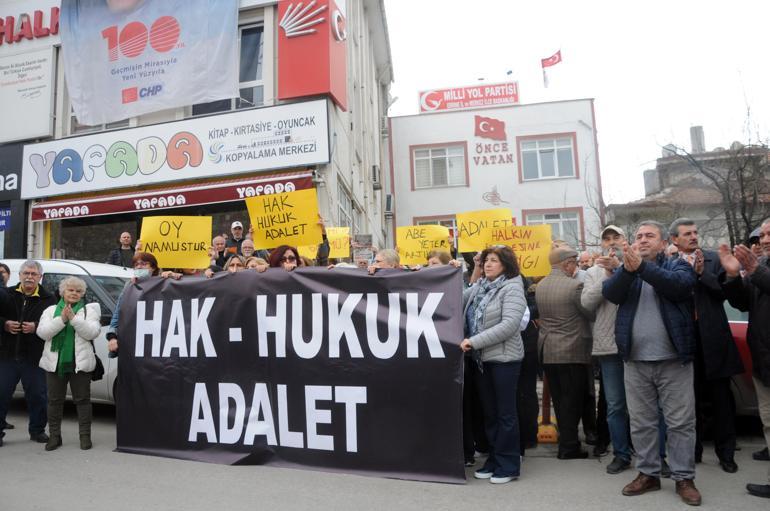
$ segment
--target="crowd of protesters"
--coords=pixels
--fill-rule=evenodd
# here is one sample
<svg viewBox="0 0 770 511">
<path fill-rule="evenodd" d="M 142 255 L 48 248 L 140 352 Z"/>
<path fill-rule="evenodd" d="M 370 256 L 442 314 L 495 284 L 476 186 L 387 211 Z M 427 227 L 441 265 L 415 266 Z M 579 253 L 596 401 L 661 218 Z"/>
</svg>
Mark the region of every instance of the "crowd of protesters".
<svg viewBox="0 0 770 511">
<path fill-rule="evenodd" d="M 581 252 L 556 239 L 548 257 L 552 270 L 546 277 L 528 278 L 521 275 L 515 254 L 508 246 L 494 246 L 460 261 L 441 251 L 430 252 L 424 266 L 468 266 L 463 294 L 465 371 L 463 398 L 463 448 L 466 467 L 475 466 L 477 456 L 485 459 L 473 476 L 498 484 L 518 479 L 525 451 L 538 443 L 538 377 L 543 377 L 552 397 L 558 425 L 558 460 L 570 460 L 604 456 L 612 445 L 613 456 L 605 471 L 615 475 L 630 468 L 634 454 L 638 475 L 621 490 L 624 496 L 635 496 L 661 488 L 661 477 L 674 479 L 676 492 L 685 503 L 699 506 L 702 498 L 694 483 L 696 466 L 702 460 L 705 425 L 710 423 L 719 465 L 727 474 L 736 472 L 735 405 L 729 379 L 745 371 L 724 311 L 724 302 L 749 313 L 748 340 L 765 439 L 770 444 L 770 251 L 770 219 L 753 233 L 749 246 L 720 246 L 718 252 L 701 248 L 696 222 L 681 217 L 667 228 L 654 220 L 641 222 L 630 240 L 618 226 L 608 225 L 601 233 L 601 252 Z M 61 281 L 58 299 L 41 287 L 42 266 L 34 260 L 21 265 L 18 284 L 0 292 L 0 320 L 4 327 L 0 347 L 0 447 L 6 430 L 14 427 L 4 421 L 15 386 L 21 380 L 28 404 L 30 438 L 52 451 L 61 445 L 62 403 L 69 383 L 77 410 L 81 449 L 91 449 L 89 376 L 95 368 L 93 341 L 99 333 L 99 304 L 84 304 L 85 282 L 73 277 Z M 217 272 L 266 271 L 275 267 L 289 272 L 304 266 L 367 267 L 368 273 L 402 267 L 396 249 L 375 250 L 372 262 L 331 261 L 325 233 L 314 260 L 301 256 L 297 248 L 285 244 L 270 251 L 257 249 L 240 221 L 231 224 L 231 234 L 213 237 L 208 269 L 160 268 L 154 256 L 133 245 L 130 232 L 120 234 L 120 245 L 108 256 L 108 263 L 133 267 L 136 280 L 156 276 L 173 279 L 195 276 L 211 279 Z M 119 301 L 107 334 L 110 356 L 117 356 Z M 746 488 L 751 495 L 770 498 L 770 485 L 750 484 Z M 7 282 L 10 270 L 0 263 L 0 276 Z M 769 459 L 766 449 L 754 454 L 755 459 Z M 581 422 L 583 442 L 595 446 L 590 454 L 581 444 Z M 595 389 L 599 379 L 598 407 Z"/>
</svg>

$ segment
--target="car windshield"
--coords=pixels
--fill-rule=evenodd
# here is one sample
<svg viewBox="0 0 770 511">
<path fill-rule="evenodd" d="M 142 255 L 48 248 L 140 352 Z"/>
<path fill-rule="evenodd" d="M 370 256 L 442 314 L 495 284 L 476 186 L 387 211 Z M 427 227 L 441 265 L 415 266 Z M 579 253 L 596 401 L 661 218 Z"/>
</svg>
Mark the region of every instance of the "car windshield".
<svg viewBox="0 0 770 511">
<path fill-rule="evenodd" d="M 111 276 L 104 276 L 90 275 L 109 295 L 115 303 L 116 303 L 126 284 L 129 280 L 128 278 L 124 278 Z"/>
</svg>

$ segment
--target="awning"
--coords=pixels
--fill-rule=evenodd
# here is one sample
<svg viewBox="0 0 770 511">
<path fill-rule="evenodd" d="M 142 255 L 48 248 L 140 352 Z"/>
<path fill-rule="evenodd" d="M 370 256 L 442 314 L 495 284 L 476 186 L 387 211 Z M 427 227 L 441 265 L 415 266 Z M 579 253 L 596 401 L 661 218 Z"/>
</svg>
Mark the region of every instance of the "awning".
<svg viewBox="0 0 770 511">
<path fill-rule="evenodd" d="M 276 174 L 266 174 L 237 179 L 223 180 L 192 184 L 171 186 L 152 190 L 144 190 L 133 192 L 123 192 L 62 200 L 34 202 L 31 208 L 31 221 L 45 221 L 157 210 L 236 201 L 250 197 L 313 188 L 312 172 L 304 170 L 300 172 Z"/>
</svg>

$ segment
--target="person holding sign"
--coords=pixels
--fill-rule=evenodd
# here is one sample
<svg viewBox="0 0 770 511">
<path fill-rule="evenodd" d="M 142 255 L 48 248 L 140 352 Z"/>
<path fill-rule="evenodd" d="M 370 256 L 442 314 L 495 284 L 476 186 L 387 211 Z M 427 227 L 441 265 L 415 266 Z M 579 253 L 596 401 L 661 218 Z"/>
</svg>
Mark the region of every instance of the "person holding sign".
<svg viewBox="0 0 770 511">
<path fill-rule="evenodd" d="M 133 259 L 134 276 L 131 283 L 126 284 L 127 287 L 138 280 L 152 276 L 158 276 L 160 272 L 157 260 L 152 254 L 145 252 L 136 252 Z M 119 313 L 122 299 L 125 288 L 118 298 L 114 312 L 112 316 L 106 336 L 108 343 L 109 358 L 117 357 L 118 352 L 118 344 L 117 329 L 119 322 Z"/>
<path fill-rule="evenodd" d="M 231 273 L 235 273 L 246 270 L 246 265 L 244 259 L 239 255 L 236 254 L 231 256 L 228 260 L 225 265 L 225 271 Z"/>
<path fill-rule="evenodd" d="M 483 467 L 475 472 L 474 477 L 481 479 L 490 479 L 490 483 L 499 484 L 506 483 L 518 478 L 520 471 L 520 438 L 517 407 L 517 386 L 524 350 L 520 332 L 520 325 L 527 309 L 524 287 L 515 255 L 509 247 L 494 247 L 483 250 L 480 259 L 484 269 L 484 277 L 463 293 L 466 338 L 460 343 L 464 352 L 472 351 L 479 382 L 479 394 L 482 404 L 486 432 L 489 443 L 489 455 Z"/>
<path fill-rule="evenodd" d="M 270 255 L 269 262 L 269 266 L 272 268 L 281 268 L 287 271 L 292 271 L 299 266 L 300 258 L 298 250 L 294 247 L 286 245 L 281 245 L 273 250 Z M 267 268 L 261 267 L 257 267 L 257 272 L 263 272 Z"/>
<path fill-rule="evenodd" d="M 80 448 L 84 450 L 92 449 L 91 426 L 92 408 L 90 400 L 91 373 L 96 367 L 96 358 L 92 341 L 99 335 L 101 312 L 99 303 L 85 304 L 82 300 L 86 290 L 86 284 L 82 279 L 72 276 L 61 280 L 59 287 L 61 298 L 58 303 L 47 308 L 42 314 L 37 330 L 37 335 L 46 342 L 39 365 L 45 371 L 48 390 L 48 405 L 49 439 L 45 446 L 46 451 L 55 450 L 62 445 L 61 428 L 64 401 L 68 383 L 76 407 L 79 424 Z"/>
</svg>

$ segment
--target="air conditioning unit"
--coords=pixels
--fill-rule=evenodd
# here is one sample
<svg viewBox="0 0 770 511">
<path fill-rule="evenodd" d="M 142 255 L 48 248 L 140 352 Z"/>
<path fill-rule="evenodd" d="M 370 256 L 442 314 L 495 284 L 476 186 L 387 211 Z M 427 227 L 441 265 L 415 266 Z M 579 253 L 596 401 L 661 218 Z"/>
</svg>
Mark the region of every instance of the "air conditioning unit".
<svg viewBox="0 0 770 511">
<path fill-rule="evenodd" d="M 381 190 L 382 188 L 380 173 L 380 169 L 378 165 L 372 165 L 372 178 L 371 176 L 373 188 L 375 190 Z"/>
<path fill-rule="evenodd" d="M 386 194 L 385 201 L 385 206 L 384 215 L 386 219 L 392 219 L 394 215 L 393 210 L 393 198 L 392 194 Z"/>
</svg>

